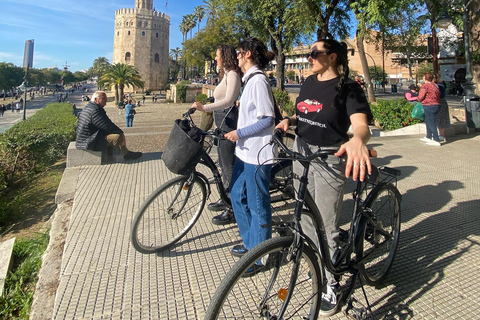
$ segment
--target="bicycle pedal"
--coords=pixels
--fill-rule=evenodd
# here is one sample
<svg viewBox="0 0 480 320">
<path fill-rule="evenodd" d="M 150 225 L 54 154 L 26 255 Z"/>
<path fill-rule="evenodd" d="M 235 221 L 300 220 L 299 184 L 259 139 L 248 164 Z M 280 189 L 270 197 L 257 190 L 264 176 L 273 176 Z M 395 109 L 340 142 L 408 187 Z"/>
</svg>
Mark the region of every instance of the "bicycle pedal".
<svg viewBox="0 0 480 320">
<path fill-rule="evenodd" d="M 363 320 L 370 319 L 372 318 L 368 316 L 367 308 L 360 302 L 356 299 L 352 297 L 353 298 L 350 298 L 345 309 L 344 314 L 350 319 L 359 320 Z"/>
</svg>

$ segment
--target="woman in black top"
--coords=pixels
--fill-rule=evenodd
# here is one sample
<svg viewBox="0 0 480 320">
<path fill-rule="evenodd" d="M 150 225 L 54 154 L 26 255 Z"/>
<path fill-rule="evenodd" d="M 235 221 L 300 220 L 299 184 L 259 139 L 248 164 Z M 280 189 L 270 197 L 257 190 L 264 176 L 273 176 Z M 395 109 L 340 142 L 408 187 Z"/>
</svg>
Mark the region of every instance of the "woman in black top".
<svg viewBox="0 0 480 320">
<path fill-rule="evenodd" d="M 366 173 L 371 173 L 371 165 L 366 144 L 370 137 L 368 121 L 371 117 L 371 112 L 363 91 L 359 84 L 348 78 L 349 73 L 347 49 L 346 45 L 330 39 L 324 39 L 314 43 L 308 56 L 308 60 L 314 74 L 308 77 L 301 88 L 299 95 L 296 101 L 296 118 L 285 119 L 276 127 L 286 131 L 290 125 L 296 125 L 296 139 L 294 148 L 303 154 L 310 154 L 321 148 L 334 148 L 339 150 L 326 160 L 328 167 L 313 162 L 310 167 L 308 189 L 321 213 L 323 219 L 331 256 L 339 245 L 339 227 L 338 222 L 342 204 L 345 187 L 345 180 L 352 174 L 354 180 L 359 179 L 363 181 Z M 329 316 L 336 313 L 338 304 L 337 294 L 338 282 L 331 274 L 327 272 L 328 284 L 322 295 L 320 315 Z M 313 230 L 313 223 L 304 219 L 301 224 L 305 232 L 318 243 L 318 239 Z M 301 175 L 303 171 L 303 166 L 295 161 L 294 166 L 294 173 Z M 347 132 L 351 124 L 353 129 L 353 137 L 349 139 Z"/>
</svg>

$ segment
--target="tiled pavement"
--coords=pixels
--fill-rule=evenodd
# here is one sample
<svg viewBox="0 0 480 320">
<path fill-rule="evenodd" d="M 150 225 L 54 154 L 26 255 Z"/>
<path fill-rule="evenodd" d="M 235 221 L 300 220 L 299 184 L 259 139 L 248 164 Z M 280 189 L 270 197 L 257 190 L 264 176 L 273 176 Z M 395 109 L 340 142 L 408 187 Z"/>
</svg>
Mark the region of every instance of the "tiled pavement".
<svg viewBox="0 0 480 320">
<path fill-rule="evenodd" d="M 129 241 L 129 232 L 132 219 L 139 206 L 154 189 L 174 176 L 164 166 L 158 153 L 150 152 L 137 161 L 128 163 L 122 162 L 98 166 L 81 167 L 63 257 L 60 282 L 55 300 L 54 319 L 202 319 L 217 285 L 237 260 L 228 253 L 233 245 L 241 242 L 235 225 L 215 226 L 210 221 L 214 213 L 206 209 L 193 229 L 174 247 L 159 255 L 144 255 L 135 251 Z M 378 151 L 379 158 L 373 161 L 378 165 L 386 165 L 400 169 L 403 173 L 398 182 L 398 187 L 403 196 L 402 209 L 402 230 L 396 259 L 384 285 L 378 288 L 367 287 L 368 298 L 377 319 L 480 319 L 480 298 L 478 289 L 480 277 L 480 181 L 480 135 L 462 135 L 449 138 L 447 143 L 439 147 L 427 146 L 415 136 L 373 138 L 369 145 Z M 357 299 L 364 301 L 360 289 L 354 294 Z M 348 319 L 340 311 L 333 319 Z M 208 201 L 218 200 L 215 190 Z"/>
</svg>

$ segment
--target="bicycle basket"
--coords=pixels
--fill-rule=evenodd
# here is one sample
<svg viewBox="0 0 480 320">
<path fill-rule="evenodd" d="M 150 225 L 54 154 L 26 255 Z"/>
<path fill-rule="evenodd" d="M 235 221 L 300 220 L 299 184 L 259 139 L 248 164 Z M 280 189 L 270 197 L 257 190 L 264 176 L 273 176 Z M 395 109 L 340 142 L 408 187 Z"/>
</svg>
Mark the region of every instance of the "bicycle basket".
<svg viewBox="0 0 480 320">
<path fill-rule="evenodd" d="M 204 152 L 203 143 L 202 139 L 198 142 L 192 139 L 190 135 L 182 129 L 179 125 L 180 120 L 176 120 L 174 124 L 163 153 L 162 158 L 167 168 L 173 173 L 183 175 L 187 175 L 192 172 L 192 171 Z"/>
</svg>

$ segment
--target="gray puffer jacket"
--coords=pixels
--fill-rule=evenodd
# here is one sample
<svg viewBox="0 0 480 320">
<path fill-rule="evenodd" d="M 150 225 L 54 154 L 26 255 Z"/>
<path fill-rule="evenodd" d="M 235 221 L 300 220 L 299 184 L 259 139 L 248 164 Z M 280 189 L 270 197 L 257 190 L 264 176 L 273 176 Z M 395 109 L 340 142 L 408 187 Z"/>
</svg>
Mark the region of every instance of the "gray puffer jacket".
<svg viewBox="0 0 480 320">
<path fill-rule="evenodd" d="M 109 119 L 104 109 L 95 103 L 90 101 L 85 107 L 80 114 L 77 126 L 76 149 L 87 150 L 102 151 L 106 149 L 107 144 L 106 137 L 109 134 L 121 134 L 124 132 Z"/>
</svg>

